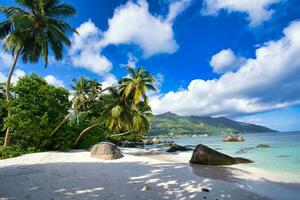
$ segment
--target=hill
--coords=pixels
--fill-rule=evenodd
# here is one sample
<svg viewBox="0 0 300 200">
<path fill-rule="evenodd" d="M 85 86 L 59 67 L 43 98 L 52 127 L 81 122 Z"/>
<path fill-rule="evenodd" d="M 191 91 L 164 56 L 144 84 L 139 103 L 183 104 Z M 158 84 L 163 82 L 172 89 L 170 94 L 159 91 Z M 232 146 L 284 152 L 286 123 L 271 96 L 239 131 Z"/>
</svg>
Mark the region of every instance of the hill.
<svg viewBox="0 0 300 200">
<path fill-rule="evenodd" d="M 210 117 L 188 116 L 180 116 L 171 112 L 167 112 L 167 113 L 156 115 L 150 120 L 151 126 L 151 131 L 148 132 L 148 135 L 165 135 L 169 133 L 180 134 L 191 134 L 189 135 L 197 134 L 205 134 L 214 135 L 234 133 L 243 133 L 272 132 L 276 132 L 276 131 L 266 127 L 249 123 L 239 122 L 223 117 Z"/>
</svg>

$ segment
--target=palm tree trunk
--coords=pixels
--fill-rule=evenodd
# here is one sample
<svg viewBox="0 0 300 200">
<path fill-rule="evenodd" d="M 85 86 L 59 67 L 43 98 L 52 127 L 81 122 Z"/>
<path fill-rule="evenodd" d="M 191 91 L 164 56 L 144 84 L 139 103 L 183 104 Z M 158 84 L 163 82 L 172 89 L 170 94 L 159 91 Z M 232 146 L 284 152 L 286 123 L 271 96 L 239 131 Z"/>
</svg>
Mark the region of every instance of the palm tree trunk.
<svg viewBox="0 0 300 200">
<path fill-rule="evenodd" d="M 12 76 L 18 60 L 21 50 L 21 48 L 19 48 L 16 52 L 14 56 L 13 62 L 10 69 L 7 79 L 6 86 L 6 96 L 7 106 L 10 103 L 11 99 L 11 92 L 10 94 L 11 82 Z M 9 145 L 9 142 L 11 129 L 8 127 L 6 131 L 5 138 L 4 137 L 4 142 L 3 146 L 5 147 Z M 8 118 L 11 114 L 8 108 Z"/>
<path fill-rule="evenodd" d="M 72 112 L 69 112 L 65 117 L 55 129 L 51 132 L 50 136 L 53 136 L 65 122 L 69 119 L 72 114 Z"/>
<path fill-rule="evenodd" d="M 83 130 L 79 135 L 76 140 L 74 144 L 72 145 L 75 146 L 77 144 L 83 135 L 83 134 L 97 126 L 99 125 L 97 124 L 93 124 L 95 125 L 92 125 Z"/>
<path fill-rule="evenodd" d="M 127 134 L 131 132 L 129 131 L 126 132 L 118 134 L 112 134 L 111 137 L 120 136 L 126 135 Z"/>
</svg>

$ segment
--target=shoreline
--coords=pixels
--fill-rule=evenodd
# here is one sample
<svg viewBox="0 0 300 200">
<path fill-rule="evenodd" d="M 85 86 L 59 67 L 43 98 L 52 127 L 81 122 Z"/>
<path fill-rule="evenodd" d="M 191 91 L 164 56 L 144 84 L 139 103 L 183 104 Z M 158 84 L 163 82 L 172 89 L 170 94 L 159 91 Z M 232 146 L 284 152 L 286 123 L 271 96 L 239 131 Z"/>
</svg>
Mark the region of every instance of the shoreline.
<svg viewBox="0 0 300 200">
<path fill-rule="evenodd" d="M 221 199 L 299 199 L 300 195 L 300 183 L 287 183 L 276 179 L 272 180 L 266 177 L 254 170 L 249 170 L 245 165 L 221 166 L 205 166 L 189 165 L 186 161 L 187 157 L 185 153 L 180 153 L 176 154 L 160 151 L 131 148 L 121 148 L 124 154 L 123 158 L 116 160 L 100 160 L 95 158 L 91 158 L 89 152 L 79 150 L 67 152 L 46 152 L 30 154 L 10 159 L 0 160 L 0 178 L 1 182 L 0 195 L 0 199 L 7 199 L 11 198 L 22 199 L 66 199 L 70 198 L 74 199 L 93 199 L 97 198 L 106 199 L 161 199 L 165 197 L 177 199 Z M 203 188 L 211 190 L 208 192 L 202 192 Z"/>
</svg>

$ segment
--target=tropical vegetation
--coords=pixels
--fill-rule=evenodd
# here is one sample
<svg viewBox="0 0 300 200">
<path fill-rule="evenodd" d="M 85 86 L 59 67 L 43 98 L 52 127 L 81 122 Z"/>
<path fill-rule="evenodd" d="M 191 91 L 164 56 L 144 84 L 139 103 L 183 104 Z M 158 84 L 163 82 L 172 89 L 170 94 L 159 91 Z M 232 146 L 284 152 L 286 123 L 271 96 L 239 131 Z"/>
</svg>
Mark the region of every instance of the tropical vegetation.
<svg viewBox="0 0 300 200">
<path fill-rule="evenodd" d="M 124 139 L 133 140 L 141 138 L 150 128 L 149 119 L 152 115 L 151 109 L 148 103 L 147 90 L 155 91 L 154 79 L 148 71 L 142 68 L 135 69 L 128 66 L 128 76 L 121 79 L 117 84 L 104 88 L 99 81 L 87 79 L 83 77 L 74 81 L 70 91 L 63 88 L 54 86 L 48 83 L 41 77 L 33 73 L 22 78 L 17 83 L 11 84 L 12 76 L 20 57 L 24 63 L 37 63 L 41 57 L 47 67 L 50 54 L 57 60 L 63 59 L 64 47 L 72 45 L 67 35 L 69 33 L 77 33 L 65 20 L 76 15 L 76 11 L 73 6 L 63 3 L 59 0 L 16 0 L 16 6 L 8 6 L 0 5 L 0 13 L 6 19 L 0 23 L 0 38 L 3 44 L 3 49 L 12 55 L 12 63 L 8 73 L 6 82 L 0 84 L 0 144 L 4 146 L 0 148 L 0 158 L 11 157 L 29 152 L 52 150 L 67 150 L 71 148 L 87 148 L 100 141 L 109 140 L 116 142 Z"/>
<path fill-rule="evenodd" d="M 3 120 L 1 130 L 11 127 L 12 131 L 11 140 L 12 145 L 7 147 L 0 148 L 0 157 L 5 158 L 28 152 L 52 150 L 68 150 L 72 148 L 88 148 L 94 144 L 104 140 L 117 142 L 126 139 L 138 140 L 150 129 L 149 119 L 152 115 L 151 109 L 148 103 L 146 92 L 148 89 L 155 90 L 153 85 L 154 79 L 147 70 L 140 68 L 136 70 L 129 67 L 129 71 L 136 72 L 140 75 L 122 78 L 118 84 L 105 88 L 96 80 L 90 80 L 86 78 L 81 78 L 78 80 L 74 80 L 71 93 L 67 90 L 63 88 L 51 85 L 42 78 L 35 74 L 31 74 L 22 78 L 11 88 L 12 94 L 12 101 L 8 104 L 0 104 L 4 107 L 0 113 Z M 3 102 L 5 100 L 4 89 L 0 89 L 0 96 Z M 58 123 L 60 125 L 54 135 L 53 132 L 57 127 Z M 12 113 L 6 117 L 6 111 Z M 124 91 L 127 91 L 131 95 L 126 95 Z M 138 100 L 136 93 L 141 96 Z M 129 92 L 128 85 L 132 91 Z M 16 151 L 13 151 L 15 145 Z M 4 134 L 2 131 L 2 138 Z"/>
</svg>

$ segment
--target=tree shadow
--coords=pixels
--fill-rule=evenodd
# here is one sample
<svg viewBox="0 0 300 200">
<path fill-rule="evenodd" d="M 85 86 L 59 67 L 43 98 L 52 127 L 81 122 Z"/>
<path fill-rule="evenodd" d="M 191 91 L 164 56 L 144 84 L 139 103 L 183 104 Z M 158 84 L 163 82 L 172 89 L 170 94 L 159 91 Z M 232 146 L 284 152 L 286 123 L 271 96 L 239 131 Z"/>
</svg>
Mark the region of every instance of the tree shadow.
<svg viewBox="0 0 300 200">
<path fill-rule="evenodd" d="M 93 162 L 51 163 L 27 165 L 9 166 L 0 168 L 0 199 L 111 199 L 115 200 L 124 199 L 181 199 L 179 200 L 192 199 L 225 200 L 230 199 L 234 200 L 245 199 L 268 199 L 252 192 L 234 183 L 238 180 L 230 169 L 222 168 L 191 166 L 184 164 L 176 164 L 172 163 L 160 164 L 151 164 L 147 162 L 140 162 L 97 161 Z M 210 190 L 209 192 L 202 191 L 203 188 Z M 248 187 L 246 182 L 243 187 Z"/>
</svg>

